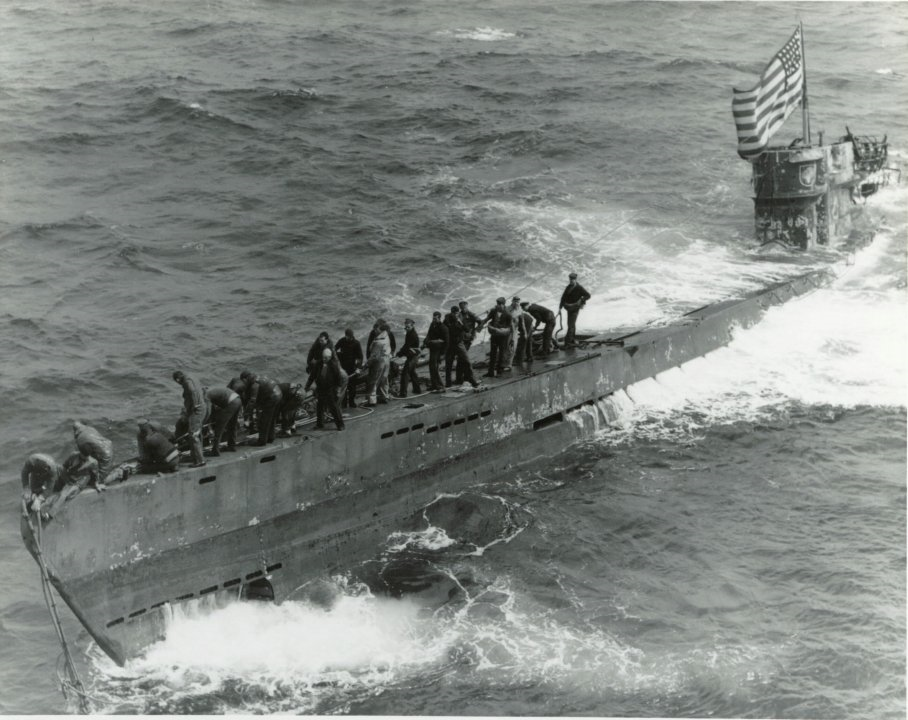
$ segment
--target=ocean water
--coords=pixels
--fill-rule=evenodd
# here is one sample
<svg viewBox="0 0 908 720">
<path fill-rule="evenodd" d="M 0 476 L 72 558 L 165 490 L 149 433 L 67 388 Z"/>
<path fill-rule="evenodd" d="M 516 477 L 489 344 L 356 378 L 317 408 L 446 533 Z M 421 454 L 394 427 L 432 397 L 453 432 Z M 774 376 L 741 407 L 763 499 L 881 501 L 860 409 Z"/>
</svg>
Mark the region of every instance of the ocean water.
<svg viewBox="0 0 908 720">
<path fill-rule="evenodd" d="M 906 185 L 888 187 L 868 201 L 866 212 L 878 228 L 874 244 L 859 252 L 784 260 L 754 253 L 749 165 L 736 156 L 730 88 L 750 85 L 800 20 L 804 23 L 813 133 L 889 135 L 894 164 L 908 153 L 908 4 L 896 3 L 415 2 L 171 1 L 11 0 L 0 7 L 0 289 L 0 391 L 5 399 L 0 447 L 0 634 L 0 713 L 71 713 L 57 686 L 58 645 L 42 600 L 38 571 L 18 535 L 19 469 L 29 452 L 67 453 L 75 417 L 106 431 L 119 458 L 132 454 L 136 417 L 175 417 L 181 397 L 169 374 L 181 367 L 214 384 L 253 367 L 285 380 L 301 378 L 305 352 L 319 330 L 364 332 L 379 315 L 399 327 L 408 314 L 424 329 L 432 311 L 466 298 L 479 311 L 503 293 L 555 305 L 569 268 L 594 295 L 579 325 L 596 331 L 665 321 L 693 308 L 819 265 L 832 265 L 837 281 L 769 314 L 721 351 L 628 389 L 573 419 L 586 438 L 543 463 L 489 478 L 465 496 L 436 503 L 474 502 L 495 519 L 480 533 L 443 525 L 429 506 L 422 531 L 394 533 L 376 557 L 360 559 L 333 581 L 334 601 L 180 612 L 166 641 L 121 669 L 101 655 L 66 609 L 62 617 L 95 712 L 509 715 L 657 717 L 900 718 L 905 716 L 906 488 Z M 777 137 L 785 143 L 801 133 L 797 112 Z M 428 586 L 429 592 L 379 593 L 377 579 L 393 588 Z"/>
</svg>

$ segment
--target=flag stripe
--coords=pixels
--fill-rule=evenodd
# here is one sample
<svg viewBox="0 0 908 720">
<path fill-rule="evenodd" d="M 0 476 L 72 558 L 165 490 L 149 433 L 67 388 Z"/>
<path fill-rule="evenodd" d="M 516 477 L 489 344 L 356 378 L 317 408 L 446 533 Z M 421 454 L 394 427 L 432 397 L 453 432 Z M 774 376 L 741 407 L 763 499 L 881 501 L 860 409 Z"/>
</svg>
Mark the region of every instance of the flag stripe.
<svg viewBox="0 0 908 720">
<path fill-rule="evenodd" d="M 764 152 L 772 136 L 796 108 L 803 95 L 803 61 L 801 49 L 801 33 L 798 27 L 787 42 L 771 59 L 765 68 L 758 83 L 748 90 L 733 89 L 732 110 L 738 141 L 738 152 L 741 157 L 752 160 Z"/>
</svg>

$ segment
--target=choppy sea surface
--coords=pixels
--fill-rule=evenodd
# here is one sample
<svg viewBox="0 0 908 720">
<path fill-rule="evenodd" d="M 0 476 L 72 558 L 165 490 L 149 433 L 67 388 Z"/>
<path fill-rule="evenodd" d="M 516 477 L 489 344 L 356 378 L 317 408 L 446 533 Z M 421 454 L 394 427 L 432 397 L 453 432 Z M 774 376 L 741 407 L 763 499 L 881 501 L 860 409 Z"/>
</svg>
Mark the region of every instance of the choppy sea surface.
<svg viewBox="0 0 908 720">
<path fill-rule="evenodd" d="M 877 238 L 866 250 L 786 262 L 754 252 L 749 165 L 736 156 L 730 88 L 751 85 L 771 56 L 803 20 L 813 132 L 889 135 L 894 163 L 908 151 L 908 3 L 686 3 L 379 0 L 373 2 L 12 0 L 0 6 L 0 392 L 5 399 L 0 442 L 0 713 L 72 712 L 57 687 L 58 644 L 42 599 L 38 571 L 19 538 L 19 469 L 29 452 L 67 453 L 72 419 L 81 418 L 110 435 L 120 458 L 132 454 L 136 417 L 175 417 L 181 398 L 169 375 L 179 366 L 215 385 L 250 367 L 287 380 L 301 378 L 305 352 L 319 330 L 364 332 L 379 315 L 398 327 L 411 314 L 424 330 L 431 312 L 464 298 L 479 310 L 504 293 L 555 305 L 569 267 L 594 295 L 579 324 L 588 331 L 663 322 L 685 311 L 827 263 L 839 277 L 832 285 L 779 308 L 719 352 L 627 389 L 573 422 L 599 430 L 545 462 L 486 479 L 471 498 L 502 508 L 500 524 L 486 537 L 466 539 L 427 520 L 426 531 L 391 536 L 379 559 L 401 576 L 437 577 L 459 588 L 448 603 L 427 605 L 420 596 L 386 597 L 365 582 L 371 557 L 336 578 L 337 598 L 328 606 L 299 602 L 179 614 L 167 639 L 121 669 L 104 658 L 66 609 L 62 617 L 96 712 L 543 715 L 651 717 L 905 718 L 906 555 L 906 186 L 889 187 L 867 201 Z M 801 132 L 796 113 L 777 138 L 786 143 Z"/>
</svg>

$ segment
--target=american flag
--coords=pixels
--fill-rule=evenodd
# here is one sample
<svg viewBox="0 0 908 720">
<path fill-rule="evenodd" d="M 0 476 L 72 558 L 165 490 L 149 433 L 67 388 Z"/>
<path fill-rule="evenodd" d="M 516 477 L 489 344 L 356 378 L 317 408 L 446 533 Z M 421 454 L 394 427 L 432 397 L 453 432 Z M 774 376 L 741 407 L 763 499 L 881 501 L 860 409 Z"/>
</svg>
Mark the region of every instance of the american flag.
<svg viewBox="0 0 908 720">
<path fill-rule="evenodd" d="M 752 89 L 743 91 L 733 89 L 732 110 L 737 130 L 738 152 L 741 157 L 752 161 L 764 151 L 772 135 L 779 129 L 801 100 L 803 89 L 803 65 L 801 31 L 800 26 L 784 46 L 773 57 L 763 72 L 759 82 Z"/>
</svg>

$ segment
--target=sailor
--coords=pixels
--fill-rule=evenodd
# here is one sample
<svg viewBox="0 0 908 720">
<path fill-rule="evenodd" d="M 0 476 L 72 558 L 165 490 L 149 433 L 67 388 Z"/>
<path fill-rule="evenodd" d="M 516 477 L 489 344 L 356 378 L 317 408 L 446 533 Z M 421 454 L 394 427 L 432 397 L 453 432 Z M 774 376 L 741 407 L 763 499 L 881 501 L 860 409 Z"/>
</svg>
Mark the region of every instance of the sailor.
<svg viewBox="0 0 908 720">
<path fill-rule="evenodd" d="M 241 417 L 248 432 L 255 432 L 255 405 L 247 400 L 251 390 L 247 386 L 247 382 L 242 376 L 232 378 L 227 385 L 229 389 L 235 392 L 240 396 L 242 403 Z M 247 378 L 251 373 L 243 371 Z"/>
<path fill-rule="evenodd" d="M 324 429 L 326 411 L 332 415 L 338 431 L 344 430 L 343 416 L 338 401 L 338 396 L 343 380 L 343 371 L 333 350 L 329 347 L 324 349 L 321 358 L 314 368 L 306 384 L 307 391 L 314 382 L 316 386 L 316 429 Z M 380 335 L 375 340 L 373 344 L 373 350 L 388 340 Z"/>
<path fill-rule="evenodd" d="M 384 331 L 388 338 L 392 356 L 396 351 L 396 342 L 395 337 L 389 326 L 384 319 L 380 318 L 375 321 L 375 322 L 371 331 L 367 339 L 366 352 L 366 357 L 370 356 L 371 348 L 374 341 L 382 331 L 382 327 L 386 328 Z"/>
<path fill-rule="evenodd" d="M 521 306 L 534 320 L 533 331 L 537 328 L 540 323 L 544 323 L 542 355 L 549 355 L 552 351 L 553 347 L 557 348 L 557 345 L 553 345 L 553 336 L 556 319 L 556 315 L 550 309 L 535 303 L 530 303 L 522 302 Z"/>
<path fill-rule="evenodd" d="M 220 456 L 220 441 L 226 430 L 227 450 L 232 452 L 236 450 L 238 418 L 242 408 L 242 398 L 238 393 L 227 387 L 214 387 L 207 390 L 207 397 L 211 408 L 212 442 L 210 455 L 215 456 Z"/>
<path fill-rule="evenodd" d="M 184 409 L 188 426 L 190 449 L 193 462 L 192 467 L 200 467 L 206 465 L 203 453 L 202 444 L 202 429 L 207 417 L 207 400 L 203 386 L 194 378 L 185 375 L 182 371 L 173 371 L 172 379 L 183 388 L 183 397 Z"/>
<path fill-rule="evenodd" d="M 73 425 L 75 443 L 81 454 L 93 457 L 97 461 L 99 473 L 103 476 L 107 473 L 111 466 L 113 454 L 112 452 L 113 446 L 112 442 L 93 427 L 76 421 Z"/>
<path fill-rule="evenodd" d="M 490 336 L 490 351 L 487 377 L 494 377 L 504 371 L 505 363 L 507 359 L 509 341 L 512 334 L 512 318 L 506 307 L 506 301 L 505 297 L 499 297 L 496 302 L 496 306 L 491 309 L 481 323 L 480 328 L 488 323 Z"/>
<path fill-rule="evenodd" d="M 520 306 L 520 297 L 514 296 L 508 308 L 511 318 L 511 325 L 512 331 L 508 346 L 508 357 L 505 363 L 506 369 L 515 362 L 515 358 L 519 363 L 518 350 L 522 310 Z"/>
<path fill-rule="evenodd" d="M 348 381 L 345 396 L 342 400 L 342 406 L 353 408 L 357 406 L 355 401 L 357 378 L 362 369 L 364 356 L 360 341 L 355 338 L 354 331 L 350 328 L 346 328 L 344 337 L 337 341 L 335 345 L 335 351 L 341 366 L 348 376 Z"/>
<path fill-rule="evenodd" d="M 79 491 L 87 487 L 92 487 L 100 492 L 105 489 L 100 479 L 99 463 L 96 458 L 81 451 L 77 451 L 68 456 L 63 465 L 63 469 L 66 480 L 66 486 L 75 486 Z"/>
<path fill-rule="evenodd" d="M 576 345 L 576 321 L 580 310 L 591 296 L 577 281 L 577 273 L 572 271 L 569 275 L 569 282 L 562 294 L 559 306 L 559 312 L 563 307 L 567 312 L 567 329 L 563 343 L 567 346 Z"/>
<path fill-rule="evenodd" d="M 459 305 L 452 305 L 448 314 L 444 316 L 443 322 L 448 331 L 448 341 L 445 352 L 445 387 L 452 387 L 452 374 L 457 356 L 456 350 L 456 346 L 463 344 L 463 336 L 465 329 L 460 317 L 460 310 Z M 456 372 L 457 384 L 459 385 L 463 383 L 463 369 L 458 367 Z"/>
<path fill-rule="evenodd" d="M 401 357 L 405 360 L 400 382 L 400 397 L 407 397 L 407 388 L 408 380 L 412 385 L 414 394 L 421 394 L 420 382 L 416 372 L 416 368 L 420 353 L 420 340 L 415 328 L 415 321 L 407 317 L 404 322 L 405 332 L 404 344 L 397 353 L 397 357 Z"/>
<path fill-rule="evenodd" d="M 423 348 L 428 348 L 430 352 L 429 363 L 430 379 L 429 392 L 444 392 L 439 369 L 440 360 L 444 356 L 449 340 L 449 331 L 442 321 L 442 315 L 440 311 L 435 311 L 431 323 L 423 341 Z"/>
<path fill-rule="evenodd" d="M 279 419 L 283 433 L 288 436 L 293 434 L 293 433 L 298 412 L 302 407 L 306 397 L 302 384 L 280 383 L 279 387 L 281 391 L 281 401 L 277 409 L 277 418 Z M 324 349 L 330 350 L 330 346 Z"/>
<path fill-rule="evenodd" d="M 268 377 L 262 376 L 257 378 L 258 388 L 256 399 L 256 419 L 258 427 L 258 440 L 257 445 L 263 446 L 274 442 L 278 410 L 283 400 L 282 392 L 278 383 Z"/>
<path fill-rule="evenodd" d="M 368 354 L 368 398 L 366 406 L 372 407 L 379 403 L 387 403 L 389 399 L 388 376 L 392 354 L 392 348 L 389 335 L 390 331 L 386 323 L 374 328 L 379 332 L 373 337 Z"/>
<path fill-rule="evenodd" d="M 475 380 L 464 338 L 466 331 L 462 320 L 459 305 L 451 307 L 451 312 L 446 320 L 446 326 L 449 332 L 449 336 L 446 354 L 446 387 L 450 387 L 451 369 L 454 360 L 456 360 L 456 367 L 455 384 L 462 385 L 465 381 L 470 383 L 475 388 L 479 387 L 479 383 Z"/>
<path fill-rule="evenodd" d="M 137 444 L 138 450 L 139 470 L 146 473 L 159 472 L 176 472 L 179 465 L 179 451 L 174 442 L 172 432 L 168 438 L 167 431 L 156 424 L 146 419 L 138 421 Z"/>
<path fill-rule="evenodd" d="M 40 510 L 41 506 L 52 494 L 60 491 L 67 480 L 62 466 L 51 456 L 41 453 L 32 453 L 27 459 L 21 471 L 21 478 L 23 494 L 23 499 L 26 509 Z"/>
<path fill-rule="evenodd" d="M 530 304 L 526 301 L 519 301 L 519 297 L 514 299 L 519 302 L 519 307 L 520 313 L 517 319 L 518 338 L 516 352 L 516 358 L 518 362 L 531 362 L 533 359 L 533 335 L 534 319 L 529 313 L 527 309 Z"/>
<path fill-rule="evenodd" d="M 307 374 L 311 374 L 312 370 L 321 358 L 324 347 L 332 348 L 333 346 L 329 334 L 323 330 L 310 347 L 307 357 L 306 370 Z"/>
<path fill-rule="evenodd" d="M 472 343 L 475 338 L 477 330 L 481 323 L 480 317 L 468 309 L 468 302 L 464 300 L 459 303 L 461 319 L 465 330 L 463 339 L 465 347 L 468 351 Z"/>
</svg>

